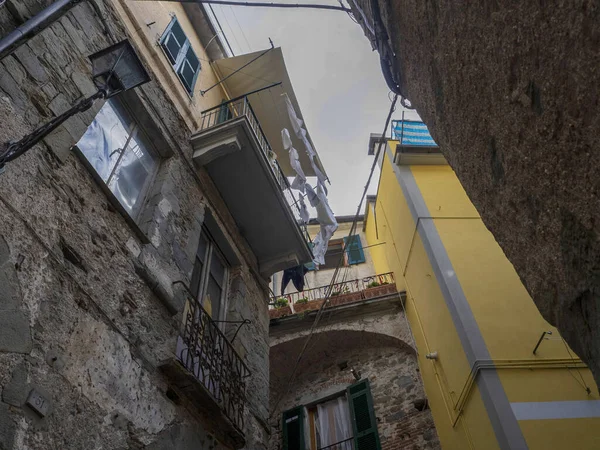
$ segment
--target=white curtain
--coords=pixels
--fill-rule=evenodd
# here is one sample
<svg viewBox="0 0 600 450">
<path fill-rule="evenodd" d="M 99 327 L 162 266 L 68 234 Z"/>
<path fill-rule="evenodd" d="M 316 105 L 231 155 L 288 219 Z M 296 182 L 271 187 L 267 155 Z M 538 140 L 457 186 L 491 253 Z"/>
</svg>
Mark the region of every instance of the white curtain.
<svg viewBox="0 0 600 450">
<path fill-rule="evenodd" d="M 348 403 L 346 397 L 339 397 L 337 398 L 317 405 L 319 441 L 317 444 L 318 448 L 323 448 L 337 443 L 342 442 L 341 444 L 331 448 L 331 450 L 353 450 L 353 441 L 341 442 L 352 437 L 352 431 Z"/>
</svg>

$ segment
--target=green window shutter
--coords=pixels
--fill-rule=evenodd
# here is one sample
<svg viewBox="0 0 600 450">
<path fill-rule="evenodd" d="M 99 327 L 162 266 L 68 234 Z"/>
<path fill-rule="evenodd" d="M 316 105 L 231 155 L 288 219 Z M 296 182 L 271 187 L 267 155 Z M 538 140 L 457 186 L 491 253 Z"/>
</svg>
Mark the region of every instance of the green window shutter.
<svg viewBox="0 0 600 450">
<path fill-rule="evenodd" d="M 360 237 L 359 235 L 353 235 L 344 238 L 344 247 L 348 257 L 348 264 L 350 265 L 357 264 L 365 262 L 365 257 Z"/>
<path fill-rule="evenodd" d="M 354 450 L 381 450 L 381 446 L 377 429 L 377 423 L 373 407 L 373 402 L 368 380 L 362 380 L 350 386 L 347 390 L 348 402 L 349 400 L 354 436 Z"/>
<path fill-rule="evenodd" d="M 283 443 L 283 450 L 305 450 L 304 433 L 304 407 L 296 407 L 296 408 L 283 412 L 282 419 Z"/>
</svg>

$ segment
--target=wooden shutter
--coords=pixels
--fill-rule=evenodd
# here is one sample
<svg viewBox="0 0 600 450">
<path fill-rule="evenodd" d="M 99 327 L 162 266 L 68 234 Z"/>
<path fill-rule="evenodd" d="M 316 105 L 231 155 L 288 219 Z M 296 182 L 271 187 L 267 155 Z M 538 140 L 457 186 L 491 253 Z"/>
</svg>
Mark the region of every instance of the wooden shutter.
<svg viewBox="0 0 600 450">
<path fill-rule="evenodd" d="M 374 413 L 372 397 L 368 380 L 362 380 L 350 386 L 347 390 L 347 394 L 350 407 L 351 417 L 354 435 L 354 450 L 381 450 L 381 446 L 378 434 L 376 417 Z"/>
<path fill-rule="evenodd" d="M 344 247 L 347 254 L 348 260 L 349 265 L 357 264 L 365 262 L 365 257 L 360 237 L 359 235 L 353 235 L 344 238 Z"/>
<path fill-rule="evenodd" d="M 296 407 L 296 408 L 283 412 L 282 419 L 283 443 L 283 450 L 305 450 L 304 431 L 304 407 Z"/>
</svg>

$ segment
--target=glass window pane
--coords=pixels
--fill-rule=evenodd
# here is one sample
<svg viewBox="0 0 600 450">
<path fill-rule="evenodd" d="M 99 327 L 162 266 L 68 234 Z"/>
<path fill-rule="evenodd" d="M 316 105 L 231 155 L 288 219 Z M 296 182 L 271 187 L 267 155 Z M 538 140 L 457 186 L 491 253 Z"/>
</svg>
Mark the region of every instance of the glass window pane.
<svg viewBox="0 0 600 450">
<path fill-rule="evenodd" d="M 126 142 L 131 129 L 131 122 L 123 109 L 115 100 L 112 99 L 106 102 L 77 144 L 78 147 L 86 157 L 90 163 L 105 182 L 107 181 L 120 154 L 120 150 L 124 148 Z"/>
<path fill-rule="evenodd" d="M 158 165 L 158 159 L 149 149 L 148 140 L 142 132 L 136 132 L 135 122 L 121 103 L 114 98 L 107 101 L 101 109 L 77 145 L 82 152 L 121 204 L 129 214 L 135 213 L 141 204 L 141 198 Z"/>
<path fill-rule="evenodd" d="M 220 320 L 220 315 L 222 290 L 212 275 L 208 277 L 208 284 L 203 306 L 210 315 L 213 320 Z"/>
<path fill-rule="evenodd" d="M 201 234 L 198 248 L 197 252 L 197 256 L 202 263 L 206 260 L 206 254 L 208 246 L 208 240 L 206 236 L 204 230 Z"/>
<path fill-rule="evenodd" d="M 132 213 L 139 204 L 147 183 L 148 183 L 157 165 L 156 159 L 148 150 L 142 139 L 138 137 L 134 137 L 130 141 L 125 152 L 108 184 L 110 189 L 128 213 Z"/>
<path fill-rule="evenodd" d="M 220 258 L 220 257 L 216 251 L 213 251 L 211 262 L 210 273 L 211 271 L 211 276 L 215 278 L 215 280 L 220 287 L 223 287 L 223 285 L 225 274 L 225 266 Z"/>
<path fill-rule="evenodd" d="M 180 25 L 176 19 L 164 39 L 163 46 L 170 60 L 173 65 L 175 64 L 180 51 L 182 47 L 186 40 L 186 37 Z"/>
</svg>

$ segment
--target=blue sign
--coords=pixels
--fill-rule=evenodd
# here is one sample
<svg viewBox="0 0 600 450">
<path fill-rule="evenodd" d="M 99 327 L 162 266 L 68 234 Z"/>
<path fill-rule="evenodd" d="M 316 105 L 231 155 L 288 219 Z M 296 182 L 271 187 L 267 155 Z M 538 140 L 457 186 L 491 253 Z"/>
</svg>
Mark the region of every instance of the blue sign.
<svg viewBox="0 0 600 450">
<path fill-rule="evenodd" d="M 392 139 L 399 140 L 401 145 L 423 146 L 428 147 L 437 147 L 437 145 L 431 136 L 426 125 L 420 121 L 396 120 L 392 122 Z"/>
</svg>

